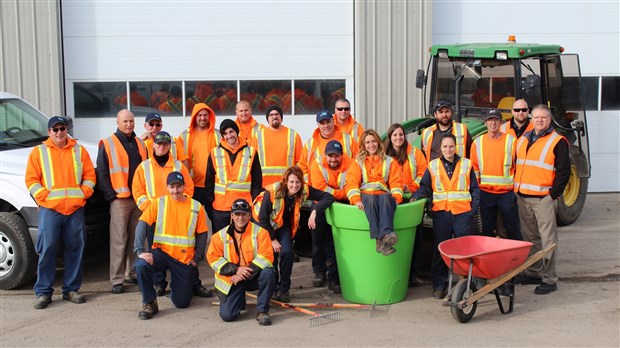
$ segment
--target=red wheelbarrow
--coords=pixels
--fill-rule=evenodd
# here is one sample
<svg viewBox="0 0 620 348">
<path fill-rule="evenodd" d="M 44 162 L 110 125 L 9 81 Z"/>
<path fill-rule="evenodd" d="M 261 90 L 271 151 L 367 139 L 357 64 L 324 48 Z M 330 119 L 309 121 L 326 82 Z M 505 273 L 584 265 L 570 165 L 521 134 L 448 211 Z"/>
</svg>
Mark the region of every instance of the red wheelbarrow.
<svg viewBox="0 0 620 348">
<path fill-rule="evenodd" d="M 547 253 L 556 248 L 556 244 L 551 245 L 528 258 L 532 243 L 523 241 L 504 239 L 482 236 L 465 236 L 444 241 L 437 246 L 444 261 L 450 268 L 448 294 L 442 305 L 451 307 L 451 313 L 456 320 L 462 323 L 467 323 L 474 315 L 478 300 L 490 292 L 494 292 L 499 307 L 502 314 L 507 314 L 512 312 L 514 305 L 514 277 L 522 271 L 539 260 Z M 453 274 L 465 276 L 452 288 L 452 280 Z M 500 294 L 498 288 L 508 281 L 508 294 Z M 505 310 L 500 296 L 509 296 L 509 309 Z M 476 289 L 476 282 L 473 277 L 486 280 L 486 285 L 482 285 L 480 289 Z"/>
</svg>

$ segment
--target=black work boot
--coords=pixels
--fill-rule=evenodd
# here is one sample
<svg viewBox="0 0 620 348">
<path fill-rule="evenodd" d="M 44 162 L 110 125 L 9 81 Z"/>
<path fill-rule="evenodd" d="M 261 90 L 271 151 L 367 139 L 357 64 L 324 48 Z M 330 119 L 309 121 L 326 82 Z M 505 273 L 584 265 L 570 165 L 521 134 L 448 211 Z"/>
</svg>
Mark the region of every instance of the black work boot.
<svg viewBox="0 0 620 348">
<path fill-rule="evenodd" d="M 155 300 L 150 303 L 144 304 L 143 303 L 142 309 L 143 310 L 139 312 L 139 318 L 143 320 L 147 320 L 151 319 L 154 315 L 158 313 L 158 305 L 157 300 Z"/>
<path fill-rule="evenodd" d="M 312 281 L 313 287 L 324 287 L 326 282 L 326 274 L 324 273 L 315 273 L 315 276 L 313 280 Z"/>
</svg>

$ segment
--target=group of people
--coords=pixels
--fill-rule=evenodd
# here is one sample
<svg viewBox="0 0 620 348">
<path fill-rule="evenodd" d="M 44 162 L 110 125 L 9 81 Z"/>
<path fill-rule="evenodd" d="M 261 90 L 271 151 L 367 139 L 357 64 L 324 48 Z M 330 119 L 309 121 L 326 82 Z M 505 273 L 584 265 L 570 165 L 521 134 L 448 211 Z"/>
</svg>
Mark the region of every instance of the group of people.
<svg viewBox="0 0 620 348">
<path fill-rule="evenodd" d="M 65 264 L 63 299 L 80 304 L 86 300 L 80 292 L 84 228 L 83 208 L 96 183 L 110 205 L 110 279 L 113 294 L 123 293 L 127 284 L 138 284 L 142 295 L 141 319 L 151 319 L 158 311 L 157 297 L 167 293 L 166 271 L 170 272 L 170 299 L 177 308 L 189 307 L 192 296 L 210 297 L 213 293 L 202 285 L 196 265 L 205 258 L 215 272 L 214 289 L 220 300 L 220 317 L 227 322 L 235 319 L 245 307 L 246 290 L 258 290 L 256 319 L 260 325 L 270 325 L 269 308 L 271 299 L 289 303 L 294 254 L 292 241 L 299 227 L 302 205 L 309 208 L 308 226 L 312 235 L 313 286 L 341 292 L 331 227 L 326 223 L 325 210 L 335 201 L 355 205 L 366 213 L 377 253 L 388 256 L 397 252 L 398 235 L 393 230 L 394 210 L 402 203 L 431 196 L 435 253 L 431 273 L 434 297 L 444 298 L 447 285 L 447 270 L 435 247 L 444 240 L 472 233 L 472 216 L 480 209 L 484 235 L 495 236 L 497 212 L 501 213 L 509 238 L 532 240 L 535 251 L 557 240 L 554 202 L 562 193 L 570 172 L 567 141 L 550 127 L 551 112 L 542 104 L 532 108 L 533 121 L 528 118 L 529 108 L 523 99 L 513 104 L 513 118 L 502 126 L 500 110 L 490 109 L 484 118 L 488 133 L 473 141 L 465 125 L 453 121 L 451 104 L 440 100 L 433 111 L 437 123 L 423 132 L 420 150 L 407 142 L 403 125 L 393 123 L 384 142 L 375 130 L 366 130 L 352 117 L 350 102 L 342 97 L 335 102 L 335 111 L 321 110 L 316 116 L 317 128 L 304 144 L 296 131 L 283 125 L 284 111 L 276 104 L 265 109 L 266 126 L 253 119 L 251 102 L 243 100 L 235 104 L 236 120 L 226 119 L 215 129 L 215 112 L 205 103 L 195 103 L 189 126 L 176 138 L 163 130 L 163 117 L 154 113 L 146 115 L 143 136 L 135 135 L 135 116 L 125 108 L 117 114 L 117 132 L 100 141 L 96 172 L 87 151 L 67 134 L 67 120 L 57 116 L 48 120 L 49 139 L 32 151 L 27 164 L 26 185 L 39 205 L 38 276 L 35 286 L 35 308 L 44 309 L 52 301 L 56 248 L 63 240 Z M 556 289 L 555 253 L 550 254 L 518 278 L 522 283 L 537 283 L 536 293 L 548 293 Z M 208 220 L 213 234 L 207 248 Z"/>
</svg>

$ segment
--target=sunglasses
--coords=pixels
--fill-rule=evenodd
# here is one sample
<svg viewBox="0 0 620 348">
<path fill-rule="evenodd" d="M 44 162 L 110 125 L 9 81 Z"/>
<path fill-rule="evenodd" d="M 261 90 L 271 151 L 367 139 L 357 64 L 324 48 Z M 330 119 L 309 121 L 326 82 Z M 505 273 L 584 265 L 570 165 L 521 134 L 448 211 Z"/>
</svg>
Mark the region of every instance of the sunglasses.
<svg viewBox="0 0 620 348">
<path fill-rule="evenodd" d="M 239 209 L 248 210 L 250 209 L 249 205 L 245 202 L 236 202 L 232 205 L 232 209 L 235 210 Z"/>
<path fill-rule="evenodd" d="M 513 111 L 516 112 L 528 112 L 529 110 L 529 108 L 513 108 Z"/>
<path fill-rule="evenodd" d="M 148 124 L 152 127 L 161 127 L 162 125 L 161 123 L 157 123 L 153 122 L 154 123 L 150 123 Z"/>
<path fill-rule="evenodd" d="M 66 127 L 61 127 L 57 128 L 52 128 L 52 130 L 55 134 L 56 133 L 60 131 L 61 131 L 61 132 L 66 130 Z"/>
<path fill-rule="evenodd" d="M 336 109 L 339 111 L 348 111 L 352 108 L 348 107 L 337 107 Z"/>
</svg>

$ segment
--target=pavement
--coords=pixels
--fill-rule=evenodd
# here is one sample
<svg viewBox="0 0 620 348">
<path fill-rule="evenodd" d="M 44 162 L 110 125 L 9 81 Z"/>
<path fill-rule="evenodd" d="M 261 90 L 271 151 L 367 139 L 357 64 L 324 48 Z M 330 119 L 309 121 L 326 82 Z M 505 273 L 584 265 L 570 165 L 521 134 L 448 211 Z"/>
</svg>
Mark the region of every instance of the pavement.
<svg viewBox="0 0 620 348">
<path fill-rule="evenodd" d="M 252 305 L 236 322 L 225 323 L 218 316 L 217 298 L 194 298 L 188 309 L 175 309 L 168 298 L 159 297 L 160 313 L 148 322 L 138 319 L 141 297 L 137 286 L 129 286 L 126 293 L 119 295 L 110 293 L 107 261 L 85 265 L 85 277 L 81 292 L 87 296 L 87 303 L 78 305 L 62 300 L 58 290 L 47 310 L 33 309 L 32 283 L 12 291 L 0 290 L 0 347 L 51 346 L 103 347 L 114 346 L 174 346 L 333 347 L 485 346 L 523 346 L 620 347 L 620 197 L 618 193 L 605 194 L 590 194 L 583 212 L 576 223 L 560 228 L 558 248 L 558 290 L 548 295 L 534 295 L 534 285 L 516 286 L 514 313 L 502 315 L 493 295 L 488 295 L 479 300 L 475 314 L 468 324 L 459 323 L 452 317 L 450 308 L 441 305 L 441 301 L 432 298 L 430 284 L 410 289 L 404 302 L 376 307 L 372 312 L 367 309 L 339 309 L 339 320 L 310 327 L 312 316 L 272 305 L 271 313 L 273 325 L 269 327 L 258 326 Z M 313 288 L 310 259 L 304 258 L 294 265 L 291 294 L 293 302 L 313 302 L 348 303 L 341 296 L 330 292 L 327 288 Z M 204 262 L 199 268 L 205 286 L 213 288 L 212 272 Z M 322 314 L 332 314 L 338 310 L 315 309 Z M 57 290 L 61 286 L 62 271 L 58 271 Z"/>
</svg>

